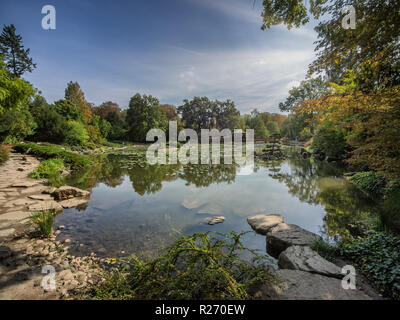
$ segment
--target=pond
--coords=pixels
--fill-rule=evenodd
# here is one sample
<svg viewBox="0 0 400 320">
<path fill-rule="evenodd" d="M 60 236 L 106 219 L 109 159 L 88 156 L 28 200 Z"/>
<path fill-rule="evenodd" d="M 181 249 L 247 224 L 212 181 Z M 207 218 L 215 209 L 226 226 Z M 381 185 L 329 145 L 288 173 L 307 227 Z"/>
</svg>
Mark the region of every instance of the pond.
<svg viewBox="0 0 400 320">
<path fill-rule="evenodd" d="M 96 157 L 95 165 L 83 171 L 74 173 L 67 181 L 70 185 L 91 190 L 91 198 L 89 203 L 79 208 L 66 210 L 56 218 L 56 226 L 65 225 L 64 229 L 60 236 L 61 240 L 70 238 L 70 251 L 75 255 L 89 254 L 93 252 L 102 257 L 119 257 L 134 253 L 138 254 L 143 252 L 151 255 L 173 240 L 172 235 L 177 231 L 184 234 L 190 234 L 212 230 L 225 233 L 233 230 L 239 232 L 252 230 L 247 222 L 247 217 L 261 213 L 276 213 L 283 216 L 286 223 L 295 224 L 328 238 L 344 237 L 349 234 L 349 225 L 360 220 L 375 220 L 375 201 L 343 178 L 344 169 L 337 165 L 301 158 L 295 150 L 291 149 L 287 160 L 274 162 L 257 161 L 253 167 L 241 167 L 237 165 L 147 165 L 144 153 L 132 148 L 124 152 L 105 154 Z M 254 233 L 247 233 L 244 238 L 244 244 L 251 249 L 258 249 L 265 253 L 265 237 Z M 205 223 L 205 219 L 214 215 L 225 216 L 225 223 L 211 226 Z"/>
</svg>

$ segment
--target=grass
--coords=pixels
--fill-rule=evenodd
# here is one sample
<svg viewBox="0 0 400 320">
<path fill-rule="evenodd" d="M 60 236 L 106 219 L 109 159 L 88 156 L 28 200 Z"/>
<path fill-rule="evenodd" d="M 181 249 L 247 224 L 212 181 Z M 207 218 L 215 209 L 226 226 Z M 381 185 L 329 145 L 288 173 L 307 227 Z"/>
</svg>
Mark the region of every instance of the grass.
<svg viewBox="0 0 400 320">
<path fill-rule="evenodd" d="M 43 179 L 43 178 L 47 179 L 48 183 L 53 186 L 58 187 L 64 184 L 62 180 L 61 173 L 65 167 L 63 160 L 58 158 L 49 159 L 44 161 L 40 163 L 39 167 L 30 173 L 29 172 L 29 177 L 35 179 Z"/>
<path fill-rule="evenodd" d="M 72 152 L 63 150 L 61 146 L 47 143 L 35 144 L 37 143 L 28 142 L 14 145 L 14 150 L 18 152 L 23 153 L 29 154 L 41 157 L 47 159 L 57 158 L 61 159 L 73 169 L 77 169 L 86 167 L 90 162 L 89 157 Z"/>
<path fill-rule="evenodd" d="M 273 283 L 277 282 L 272 269 L 268 263 L 268 257 L 259 255 L 243 246 L 240 240 L 244 233 L 239 234 L 232 232 L 224 235 L 212 232 L 198 233 L 191 236 L 181 236 L 158 257 L 154 259 L 147 258 L 140 258 L 134 255 L 120 260 L 121 266 L 105 273 L 106 282 L 93 288 L 90 297 L 96 299 L 165 300 L 180 300 L 184 299 L 197 300 L 231 299 L 238 300 L 251 298 L 250 290 L 253 286 L 262 283 Z M 252 261 L 242 260 L 238 254 L 243 251 L 251 252 L 253 256 Z"/>
<path fill-rule="evenodd" d="M 0 145 L 0 165 L 4 164 L 9 158 L 9 150 L 6 148 Z"/>
<path fill-rule="evenodd" d="M 329 261 L 333 261 L 335 257 L 339 256 L 339 248 L 336 246 L 330 244 L 321 239 L 317 240 L 315 240 L 310 246 L 313 250 L 317 252 L 320 256 L 324 257 L 325 259 Z"/>
<path fill-rule="evenodd" d="M 33 223 L 38 226 L 41 233 L 43 237 L 48 237 L 52 234 L 53 230 L 54 218 L 56 215 L 56 213 L 54 209 L 50 209 L 50 210 L 35 212 L 30 218 Z"/>
</svg>

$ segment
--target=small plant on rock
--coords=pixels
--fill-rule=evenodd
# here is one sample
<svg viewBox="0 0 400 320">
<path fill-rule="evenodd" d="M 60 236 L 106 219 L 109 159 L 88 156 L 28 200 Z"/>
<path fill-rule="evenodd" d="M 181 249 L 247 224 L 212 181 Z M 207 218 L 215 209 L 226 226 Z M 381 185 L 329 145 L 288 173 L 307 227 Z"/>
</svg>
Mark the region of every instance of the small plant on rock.
<svg viewBox="0 0 400 320">
<path fill-rule="evenodd" d="M 48 237 L 52 234 L 53 230 L 54 218 L 56 216 L 56 212 L 53 208 L 49 210 L 41 211 L 35 213 L 31 216 L 31 220 L 34 224 L 38 226 L 42 235 L 46 237 Z"/>
</svg>

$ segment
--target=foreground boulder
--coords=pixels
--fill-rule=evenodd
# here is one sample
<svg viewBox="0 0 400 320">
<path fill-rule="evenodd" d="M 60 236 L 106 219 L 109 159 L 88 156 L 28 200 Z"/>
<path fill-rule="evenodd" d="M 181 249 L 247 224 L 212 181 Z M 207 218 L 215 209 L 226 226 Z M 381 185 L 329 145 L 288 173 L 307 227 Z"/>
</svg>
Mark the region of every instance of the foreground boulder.
<svg viewBox="0 0 400 320">
<path fill-rule="evenodd" d="M 310 248 L 306 246 L 291 246 L 280 254 L 279 257 L 278 264 L 281 269 L 299 270 L 319 274 L 326 276 L 338 278 L 341 279 L 344 275 L 341 273 L 341 269 L 339 267 L 323 258 L 316 252 Z"/>
<path fill-rule="evenodd" d="M 261 214 L 259 215 L 252 216 L 247 219 L 247 220 L 250 226 L 258 233 L 265 235 L 274 227 L 284 222 L 284 220 L 282 216 L 275 214 Z"/>
<path fill-rule="evenodd" d="M 317 240 L 321 240 L 321 237 L 296 225 L 290 224 L 281 223 L 275 227 L 271 228 L 266 237 L 267 241 L 267 251 L 272 257 L 278 258 L 281 252 L 285 251 L 289 247 L 294 245 L 301 246 L 310 246 L 313 242 Z"/>
<path fill-rule="evenodd" d="M 330 277 L 326 277 L 321 275 L 297 270 L 290 270 L 282 269 L 276 271 L 276 275 L 280 282 L 278 285 L 264 284 L 253 291 L 256 298 L 264 300 L 268 299 L 285 300 L 372 300 L 372 298 L 362 291 L 357 289 L 355 290 L 347 290 L 343 289 L 341 280 Z"/>
<path fill-rule="evenodd" d="M 225 217 L 223 216 L 216 216 L 218 217 L 214 217 L 206 219 L 205 222 L 209 225 L 213 225 L 217 224 L 222 223 L 225 221 Z"/>
<path fill-rule="evenodd" d="M 52 194 L 56 200 L 66 200 L 77 197 L 86 197 L 90 195 L 90 192 L 73 187 L 69 186 L 63 186 L 61 187 L 56 189 Z"/>
</svg>

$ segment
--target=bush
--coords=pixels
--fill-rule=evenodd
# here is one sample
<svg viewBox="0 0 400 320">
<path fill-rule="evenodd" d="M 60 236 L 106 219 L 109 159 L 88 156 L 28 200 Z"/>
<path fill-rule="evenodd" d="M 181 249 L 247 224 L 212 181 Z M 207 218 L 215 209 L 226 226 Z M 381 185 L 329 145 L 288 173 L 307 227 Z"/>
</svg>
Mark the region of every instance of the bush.
<svg viewBox="0 0 400 320">
<path fill-rule="evenodd" d="M 333 259 L 339 255 L 339 248 L 326 242 L 323 240 L 317 240 L 312 243 L 310 247 L 315 251 L 321 256 L 325 258 L 325 259 L 329 261 L 333 261 Z"/>
<path fill-rule="evenodd" d="M 9 158 L 9 153 L 8 149 L 0 145 L 0 165 L 4 164 Z"/>
<path fill-rule="evenodd" d="M 193 299 L 197 300 L 208 299 L 250 299 L 249 288 L 260 283 L 272 283 L 276 281 L 271 268 L 265 261 L 270 258 L 263 256 L 259 256 L 242 245 L 240 239 L 243 234 L 232 232 L 224 235 L 208 232 L 185 236 L 181 236 L 156 259 L 140 259 L 134 255 L 129 258 L 121 259 L 123 266 L 106 274 L 106 283 L 94 287 L 93 298 L 98 299 L 180 299 Z M 252 263 L 239 258 L 240 251 L 250 251 L 254 256 Z"/>
<path fill-rule="evenodd" d="M 56 216 L 56 213 L 54 209 L 49 210 L 37 212 L 32 216 L 31 217 L 31 221 L 39 227 L 40 231 L 43 236 L 48 237 L 52 234 L 53 230 L 54 217 Z"/>
<path fill-rule="evenodd" d="M 34 155 L 45 159 L 58 158 L 62 159 L 66 164 L 70 165 L 72 169 L 82 168 L 86 166 L 90 163 L 90 159 L 86 156 L 63 150 L 62 150 L 60 146 L 49 144 L 39 144 L 28 142 L 14 145 L 14 150 L 21 153 L 25 153 Z"/>
<path fill-rule="evenodd" d="M 63 185 L 61 173 L 65 166 L 63 160 L 57 158 L 49 159 L 44 161 L 40 163 L 39 167 L 30 173 L 28 177 L 35 179 L 43 179 L 43 178 L 47 179 L 49 183 L 53 186 L 59 187 L 59 186 Z"/>
<path fill-rule="evenodd" d="M 328 156 L 340 159 L 343 158 L 349 146 L 348 146 L 344 132 L 340 130 L 333 129 L 326 127 L 321 127 L 314 136 L 312 144 L 312 149 L 316 151 L 320 151 L 324 152 Z"/>
<path fill-rule="evenodd" d="M 352 260 L 355 264 L 368 278 L 385 295 L 395 299 L 400 299 L 400 237 L 383 233 L 374 233 L 374 234 L 366 238 L 354 240 L 353 242 L 342 247 L 342 255 Z"/>
<path fill-rule="evenodd" d="M 386 183 L 384 176 L 378 173 L 371 171 L 369 172 L 362 172 L 354 174 L 350 179 L 350 181 L 354 182 L 358 187 L 365 191 L 372 193 L 376 195 L 383 195 L 385 191 Z"/>
<path fill-rule="evenodd" d="M 65 135 L 65 143 L 66 143 L 71 146 L 79 146 L 84 147 L 87 143 L 89 139 L 89 135 L 83 124 L 79 122 L 75 121 L 68 121 L 68 130 Z"/>
</svg>

